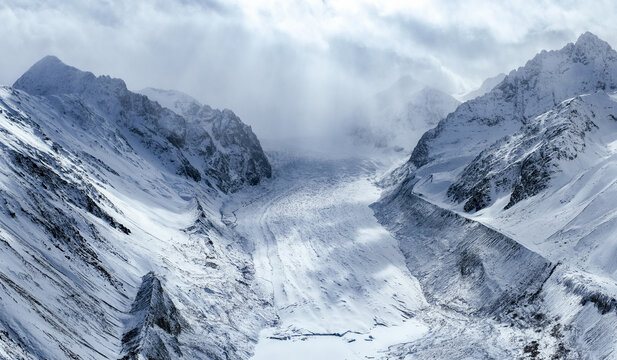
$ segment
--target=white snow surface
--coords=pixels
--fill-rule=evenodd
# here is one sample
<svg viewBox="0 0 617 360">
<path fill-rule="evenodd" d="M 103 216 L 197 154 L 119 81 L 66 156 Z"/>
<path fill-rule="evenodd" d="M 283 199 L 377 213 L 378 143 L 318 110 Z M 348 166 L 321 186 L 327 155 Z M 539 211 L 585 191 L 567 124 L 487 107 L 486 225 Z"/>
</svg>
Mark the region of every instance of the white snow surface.
<svg viewBox="0 0 617 360">
<path fill-rule="evenodd" d="M 551 339 L 562 343 L 541 357 L 574 358 L 614 358 L 617 350 L 613 339 L 617 332 L 614 325 L 617 272 L 614 259 L 617 255 L 615 203 L 617 120 L 617 54 L 609 45 L 587 32 L 574 43 L 556 51 L 543 51 L 521 68 L 511 72 L 500 84 L 486 94 L 462 104 L 435 128 L 424 134 L 407 164 L 395 171 L 385 183 L 393 186 L 377 207 L 378 219 L 396 235 L 410 263 L 410 271 L 420 280 L 427 299 L 444 300 L 443 289 L 434 285 L 432 272 L 415 269 L 415 265 L 430 261 L 455 271 L 460 270 L 470 285 L 458 293 L 464 305 L 493 298 L 498 292 L 485 292 L 485 286 L 493 286 L 486 280 L 500 273 L 491 269 L 496 258 L 484 257 L 488 248 L 451 245 L 458 237 L 450 235 L 439 236 L 434 243 L 423 239 L 422 223 L 436 218 L 419 214 L 416 207 L 409 208 L 410 199 L 419 199 L 450 216 L 461 216 L 465 221 L 452 226 L 465 236 L 471 223 L 480 223 L 490 230 L 502 234 L 551 263 L 552 269 L 536 293 L 529 295 L 524 294 L 506 310 L 499 310 L 497 317 L 538 327 L 539 332 L 557 324 L 560 330 L 543 337 L 534 345 L 524 346 L 529 350 L 537 346 L 538 352 Z M 449 246 L 436 254 L 429 255 L 443 241 Z M 496 282 L 506 279 L 515 271 L 506 269 Z M 530 309 L 543 316 L 521 316 Z M 456 301 L 449 301 L 447 307 L 460 307 Z M 525 260 L 520 269 L 528 269 L 530 263 Z M 406 349 L 417 350 L 417 345 L 409 345 Z M 504 251 L 496 241 L 492 246 Z"/>
<path fill-rule="evenodd" d="M 129 354 L 123 337 L 136 326 L 151 326 L 131 311 L 143 275 L 153 273 L 160 282 L 164 308 L 153 314 L 159 321 L 136 338 L 146 351 L 158 351 L 161 359 L 343 359 L 614 358 L 617 353 L 617 284 L 616 199 L 617 152 L 617 53 L 590 33 L 559 51 L 542 52 L 524 67 L 512 72 L 493 90 L 460 106 L 423 137 L 409 162 L 380 183 L 401 152 L 352 147 L 333 153 L 343 142 L 308 141 L 269 149 L 274 176 L 253 187 L 238 186 L 235 194 L 225 194 L 178 171 L 178 163 L 197 160 L 196 152 L 183 156 L 182 145 L 199 150 L 207 143 L 215 159 L 245 158 L 241 147 L 245 132 L 230 140 L 226 128 L 246 129 L 232 112 L 214 110 L 181 93 L 149 89 L 143 91 L 170 111 L 126 90 L 124 82 L 60 66 L 60 72 L 47 74 L 47 66 L 59 66 L 56 58 L 48 58 L 20 83 L 38 96 L 4 86 L 0 92 L 0 359 L 90 359 L 145 358 L 145 353 Z M 453 184 L 462 184 L 460 193 L 489 195 L 474 211 L 464 209 L 468 198 L 454 202 L 448 191 Z M 524 176 L 543 181 L 526 183 L 528 192 L 507 206 Z M 407 79 L 396 86 L 400 91 L 417 86 Z M 182 330 L 169 330 L 169 319 L 178 320 Z M 230 175 L 226 173 L 208 173 L 208 180 Z M 205 132 L 193 138 L 184 136 L 193 129 Z M 375 184 L 396 184 L 385 192 Z"/>
<path fill-rule="evenodd" d="M 256 276 L 273 295 L 273 303 L 278 316 L 277 326 L 262 331 L 254 359 L 284 359 L 290 356 L 297 359 L 355 359 L 373 356 L 393 345 L 413 340 L 427 332 L 427 327 L 413 317 L 428 306 L 417 281 L 408 271 L 395 239 L 377 222 L 368 206 L 379 198 L 381 192 L 373 183 L 372 179 L 380 165 L 367 159 L 350 158 L 340 159 L 322 159 L 279 153 L 272 153 L 276 173 L 273 180 L 235 195 L 235 201 L 226 205 L 227 212 L 235 215 L 236 230 L 253 243 Z"/>
</svg>

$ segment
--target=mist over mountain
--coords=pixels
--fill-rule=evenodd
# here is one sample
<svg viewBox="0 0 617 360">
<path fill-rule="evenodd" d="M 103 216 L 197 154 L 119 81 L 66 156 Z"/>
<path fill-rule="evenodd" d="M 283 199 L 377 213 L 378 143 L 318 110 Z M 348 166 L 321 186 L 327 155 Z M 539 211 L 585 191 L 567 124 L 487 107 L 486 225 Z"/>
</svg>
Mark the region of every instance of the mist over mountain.
<svg viewBox="0 0 617 360">
<path fill-rule="evenodd" d="M 480 87 L 467 93 L 460 97 L 460 101 L 464 101 L 463 102 L 474 99 L 487 93 L 500 83 L 501 83 L 506 76 L 506 75 L 502 73 L 492 77 L 488 78 L 484 80 Z"/>
<path fill-rule="evenodd" d="M 0 92 L 0 359 L 20 360 L 345 359 L 611 359 L 617 357 L 617 243 L 617 59 L 613 2 L 564 4 L 560 2 L 522 3 L 438 1 L 426 2 L 345 2 L 233 1 L 101 2 L 11 0 L 1 5 L 0 76 Z"/>
<path fill-rule="evenodd" d="M 373 206 L 382 224 L 395 233 L 407 258 L 409 269 L 420 281 L 427 293 L 438 302 L 467 313 L 486 312 L 523 331 L 528 327 L 536 327 L 539 333 L 559 328 L 559 334 L 544 335 L 528 344 L 541 353 L 556 358 L 613 357 L 616 348 L 604 335 L 616 332 L 610 320 L 615 295 L 614 268 L 607 259 L 614 256 L 611 234 L 613 206 L 609 204 L 613 195 L 614 144 L 617 127 L 615 105 L 617 54 L 607 43 L 590 33 L 583 33 L 577 41 L 555 51 L 543 51 L 521 68 L 514 70 L 487 94 L 464 103 L 422 136 L 407 163 L 393 172 L 388 183 L 393 184 L 387 195 Z M 433 278 L 435 274 L 460 273 L 460 278 L 444 284 Z M 420 343 L 403 346 L 408 353 L 423 356 L 428 354 Z M 450 357 L 449 350 L 435 343 L 429 354 Z M 521 279 L 525 280 L 524 290 L 511 287 Z M 440 270 L 421 267 L 438 265 Z M 509 260 L 520 264 L 511 267 Z"/>
<path fill-rule="evenodd" d="M 0 8 L 0 22 L 6 26 L 6 36 L 0 37 L 0 47 L 7 56 L 0 57 L 0 84 L 11 84 L 35 62 L 47 54 L 53 54 L 70 64 L 98 75 L 107 74 L 125 80 L 132 91 L 149 87 L 180 90 L 213 107 L 232 109 L 263 140 L 344 133 L 357 108 L 369 97 L 405 75 L 450 95 L 465 93 L 478 88 L 485 79 L 518 67 L 542 49 L 557 49 L 588 29 L 611 43 L 615 41 L 615 26 L 608 15 L 617 10 L 611 1 L 601 1 L 590 7 L 584 3 L 566 4 L 552 0 L 540 3 L 513 4 L 480 0 L 470 8 L 467 2 L 444 0 L 425 2 L 383 2 L 368 0 L 345 2 L 252 1 L 248 0 L 210 1 L 179 0 L 147 2 L 102 1 L 85 4 L 79 1 L 6 0 Z"/>
<path fill-rule="evenodd" d="M 378 148 L 392 149 L 399 152 L 404 151 L 410 152 L 424 132 L 433 127 L 450 113 L 456 109 L 460 102 L 448 94 L 415 81 L 411 77 L 407 76 L 400 79 L 387 89 L 378 93 L 367 102 L 351 127 L 350 133 L 356 142 L 374 146 Z"/>
</svg>

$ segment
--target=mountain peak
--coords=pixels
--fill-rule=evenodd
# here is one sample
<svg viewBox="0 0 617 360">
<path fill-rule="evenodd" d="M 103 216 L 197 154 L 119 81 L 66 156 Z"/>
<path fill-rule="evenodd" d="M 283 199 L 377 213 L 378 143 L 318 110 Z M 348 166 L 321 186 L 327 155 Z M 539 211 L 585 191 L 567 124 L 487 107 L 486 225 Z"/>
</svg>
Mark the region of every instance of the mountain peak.
<svg viewBox="0 0 617 360">
<path fill-rule="evenodd" d="M 127 88 L 123 81 L 118 79 L 112 79 L 108 77 L 96 77 L 93 73 L 82 71 L 72 66 L 65 64 L 55 56 L 49 55 L 44 57 L 33 65 L 13 85 L 14 88 L 22 90 L 32 95 L 37 95 L 44 96 L 48 95 L 67 94 L 83 93 L 98 80 L 108 83 L 106 86 Z"/>
<path fill-rule="evenodd" d="M 580 36 L 576 43 L 569 43 L 559 50 L 542 51 L 521 67 L 510 72 L 508 76 L 488 93 L 467 102 L 450 115 L 436 128 L 426 133 L 418 143 L 412 154 L 411 161 L 415 167 L 421 167 L 438 158 L 443 159 L 447 157 L 458 158 L 461 152 L 459 147 L 447 147 L 454 141 L 464 142 L 460 134 L 468 134 L 469 128 L 476 126 L 474 141 L 468 141 L 470 137 L 465 137 L 467 156 L 476 156 L 486 145 L 515 132 L 521 125 L 552 108 L 564 100 L 582 94 L 593 93 L 599 90 L 612 91 L 617 90 L 617 52 L 607 43 L 588 31 Z M 452 166 L 457 163 L 452 159 Z M 448 171 L 461 170 L 452 168 Z"/>
<path fill-rule="evenodd" d="M 575 44 L 576 45 L 578 46 L 586 44 L 607 45 L 609 44 L 607 43 L 594 34 L 588 31 L 580 35 Z"/>
<path fill-rule="evenodd" d="M 548 110 L 547 106 L 554 106 L 560 101 L 579 94 L 595 91 L 599 89 L 617 89 L 617 53 L 609 44 L 590 32 L 586 32 L 579 37 L 575 43 L 570 43 L 558 50 L 542 51 L 529 61 L 522 67 L 512 71 L 505 79 L 504 83 L 498 86 L 498 90 L 508 94 L 507 98 L 513 101 L 522 101 L 521 96 L 530 96 L 529 100 L 534 104 L 537 99 L 552 100 L 547 102 L 541 101 L 543 105 L 538 109 L 534 106 L 519 104 L 517 109 L 525 109 L 524 117 L 534 116 L 544 111 Z M 520 81 L 536 84 L 532 88 L 528 86 L 518 87 Z M 513 95 L 512 91 L 518 92 L 518 97 Z M 543 92 L 539 98 L 535 92 Z"/>
<path fill-rule="evenodd" d="M 592 33 L 590 32 L 585 32 L 584 34 L 580 35 L 575 44 L 574 43 L 574 48 L 579 52 L 586 55 L 592 58 L 603 58 L 609 55 L 616 55 L 615 52 L 609 44 Z"/>
<path fill-rule="evenodd" d="M 40 66 L 59 65 L 65 65 L 59 58 L 53 55 L 47 55 L 33 65 L 34 66 Z"/>
</svg>

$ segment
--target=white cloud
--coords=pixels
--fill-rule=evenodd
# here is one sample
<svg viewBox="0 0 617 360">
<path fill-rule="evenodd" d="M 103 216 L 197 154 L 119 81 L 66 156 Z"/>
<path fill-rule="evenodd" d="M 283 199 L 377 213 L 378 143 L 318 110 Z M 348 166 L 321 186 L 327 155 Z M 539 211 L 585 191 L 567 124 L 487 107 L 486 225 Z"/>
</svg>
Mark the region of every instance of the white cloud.
<svg viewBox="0 0 617 360">
<path fill-rule="evenodd" d="M 617 3 L 602 0 L 593 2 L 557 1 L 520 1 L 516 2 L 435 0 L 392 1 L 366 0 L 326 1 L 252 0 L 80 1 L 5 0 L 0 6 L 0 83 L 9 84 L 43 55 L 54 54 L 76 67 L 123 78 L 132 89 L 150 86 L 181 89 L 214 106 L 232 108 L 262 136 L 277 132 L 332 131 L 340 121 L 353 115 L 354 107 L 367 96 L 384 88 L 401 76 L 407 74 L 451 92 L 459 92 L 479 85 L 484 78 L 518 67 L 542 48 L 559 48 L 582 32 L 590 30 L 611 43 L 617 43 L 617 31 L 612 15 L 617 13 Z"/>
</svg>

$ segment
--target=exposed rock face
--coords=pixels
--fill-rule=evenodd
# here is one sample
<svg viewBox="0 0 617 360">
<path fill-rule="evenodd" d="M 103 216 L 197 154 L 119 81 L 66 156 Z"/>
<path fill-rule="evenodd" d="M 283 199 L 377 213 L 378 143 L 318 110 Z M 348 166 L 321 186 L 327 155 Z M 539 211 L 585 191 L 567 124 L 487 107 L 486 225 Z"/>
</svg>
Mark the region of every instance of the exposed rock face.
<svg viewBox="0 0 617 360">
<path fill-rule="evenodd" d="M 177 336 L 188 326 L 163 288 L 159 279 L 154 273 L 150 272 L 143 277 L 141 285 L 130 310 L 129 329 L 123 336 L 122 341 L 124 355 L 121 359 L 136 360 L 141 358 L 165 360 L 182 357 Z"/>
<path fill-rule="evenodd" d="M 253 275 L 252 258 L 234 230 L 221 220 L 220 209 L 228 195 L 224 193 L 261 180 L 264 172 L 240 173 L 231 160 L 219 167 L 215 161 L 229 157 L 218 143 L 224 143 L 239 154 L 245 150 L 230 143 L 243 141 L 245 135 L 226 133 L 244 128 L 227 125 L 223 116 L 215 141 L 208 126 L 177 114 L 142 95 L 128 91 L 123 81 L 76 70 L 51 56 L 40 61 L 17 81 L 14 88 L 0 86 L 0 358 L 19 359 L 181 359 L 248 359 L 261 328 L 273 318 L 268 296 L 258 291 Z"/>
<path fill-rule="evenodd" d="M 163 160 L 170 169 L 197 182 L 204 180 L 215 185 L 224 192 L 235 191 L 246 184 L 255 185 L 263 178 L 272 176 L 270 165 L 254 134 L 229 110 L 221 112 L 205 107 L 201 109 L 187 108 L 185 113 L 179 115 L 142 95 L 130 92 L 123 81 L 105 76 L 96 77 L 91 73 L 82 71 L 64 64 L 57 58 L 49 56 L 38 62 L 15 82 L 14 87 L 23 90 L 32 95 L 42 96 L 86 127 L 96 127 L 98 131 L 115 130 L 120 126 L 139 138 L 142 143 Z"/>
<path fill-rule="evenodd" d="M 191 148 L 200 148 L 203 140 L 203 132 L 212 135 L 217 152 L 214 156 L 203 153 L 197 153 L 201 156 L 209 156 L 207 161 L 208 167 L 207 173 L 217 180 L 217 185 L 226 191 L 236 191 L 245 184 L 256 185 L 263 179 L 271 177 L 272 171 L 267 158 L 262 149 L 259 141 L 249 126 L 245 124 L 229 109 L 222 110 L 213 109 L 207 105 L 203 105 L 187 95 L 176 91 L 147 88 L 141 91 L 142 94 L 179 114 L 187 120 L 187 142 Z"/>
<path fill-rule="evenodd" d="M 526 198 L 536 195 L 547 187 L 554 173 L 559 172 L 559 162 L 565 160 L 574 160 L 585 148 L 585 135 L 598 127 L 594 122 L 596 115 L 607 117 L 595 103 L 601 98 L 608 100 L 606 94 L 602 93 L 591 97 L 578 97 L 564 102 L 545 114 L 531 120 L 520 130 L 511 136 L 503 138 L 483 151 L 457 176 L 457 180 L 448 188 L 447 195 L 458 202 L 465 201 L 464 211 L 478 211 L 490 205 L 493 201 L 492 195 L 503 193 L 511 194 L 506 209 Z"/>
<path fill-rule="evenodd" d="M 410 271 L 419 278 L 430 302 L 454 309 L 459 313 L 488 314 L 500 325 L 546 333 L 539 339 L 521 345 L 520 356 L 573 359 L 589 357 L 612 358 L 617 352 L 617 346 L 609 339 L 617 335 L 617 325 L 613 325 L 617 293 L 614 239 L 617 224 L 615 207 L 617 162 L 617 54 L 607 43 L 586 32 L 575 42 L 557 51 L 543 51 L 518 70 L 513 71 L 488 93 L 462 104 L 436 127 L 423 135 L 407 163 L 383 183 L 390 186 L 386 195 L 373 207 L 377 217 L 398 239 Z M 458 347 L 452 352 L 438 340 L 427 343 L 413 343 L 396 353 L 418 358 L 433 357 L 464 358 Z M 470 349 L 455 341 L 451 342 L 474 354 L 489 354 L 475 335 L 465 335 L 481 349 Z"/>
</svg>

